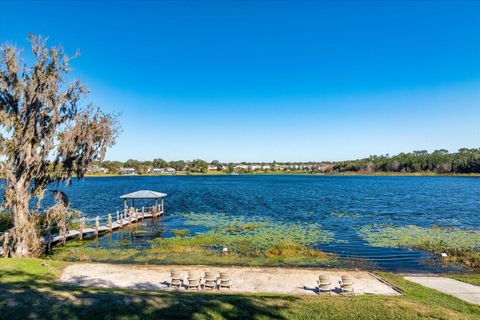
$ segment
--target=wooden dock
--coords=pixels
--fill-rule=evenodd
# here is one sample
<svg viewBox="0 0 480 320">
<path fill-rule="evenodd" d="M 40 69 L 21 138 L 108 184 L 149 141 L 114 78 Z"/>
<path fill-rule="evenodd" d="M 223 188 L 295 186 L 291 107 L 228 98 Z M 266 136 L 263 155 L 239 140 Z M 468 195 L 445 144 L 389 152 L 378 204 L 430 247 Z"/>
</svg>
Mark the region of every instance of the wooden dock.
<svg viewBox="0 0 480 320">
<path fill-rule="evenodd" d="M 76 229 L 68 229 L 63 232 L 59 230 L 55 233 L 48 235 L 43 238 L 43 242 L 50 247 L 54 245 L 76 239 L 81 240 L 85 238 L 99 237 L 101 235 L 113 232 L 146 219 L 154 219 L 164 214 L 163 203 L 150 207 L 143 207 L 140 209 L 136 209 L 132 207 L 126 208 L 123 212 L 117 211 L 114 215 L 110 214 L 103 216 L 98 216 L 94 218 L 87 218 L 85 217 L 72 221 L 71 224 L 77 226 Z M 3 238 L 8 239 L 9 231 L 7 231 L 0 235 L 0 240 Z M 4 252 L 4 248 L 0 248 L 0 256 L 2 256 Z"/>
</svg>

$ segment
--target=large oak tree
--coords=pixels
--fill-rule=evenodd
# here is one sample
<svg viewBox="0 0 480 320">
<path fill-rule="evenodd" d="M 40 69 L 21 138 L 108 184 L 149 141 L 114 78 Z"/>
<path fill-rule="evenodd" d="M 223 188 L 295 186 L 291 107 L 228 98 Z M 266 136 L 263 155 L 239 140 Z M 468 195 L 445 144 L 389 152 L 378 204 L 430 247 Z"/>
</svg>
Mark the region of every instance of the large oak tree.
<svg viewBox="0 0 480 320">
<path fill-rule="evenodd" d="M 40 204 L 47 186 L 55 182 L 69 182 L 73 176 L 82 178 L 91 162 L 103 159 L 106 149 L 113 145 L 118 131 L 116 117 L 110 114 L 106 114 L 91 105 L 81 104 L 88 90 L 80 81 L 75 80 L 68 82 L 66 77 L 70 70 L 69 63 L 73 57 L 68 57 L 60 47 L 47 48 L 46 39 L 31 35 L 29 38 L 34 59 L 31 66 L 22 65 L 20 51 L 12 45 L 4 44 L 0 50 L 0 173 L 5 179 L 4 207 L 12 213 L 14 226 L 4 247 L 5 255 L 21 257 L 41 255 L 44 250 L 42 235 L 44 225 L 41 221 L 42 212 Z"/>
</svg>

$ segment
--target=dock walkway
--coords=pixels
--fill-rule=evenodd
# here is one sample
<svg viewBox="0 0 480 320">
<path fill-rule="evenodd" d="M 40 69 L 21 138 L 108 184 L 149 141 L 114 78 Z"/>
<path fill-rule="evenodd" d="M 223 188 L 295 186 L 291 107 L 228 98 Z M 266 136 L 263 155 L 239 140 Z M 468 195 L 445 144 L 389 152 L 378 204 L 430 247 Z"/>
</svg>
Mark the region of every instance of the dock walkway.
<svg viewBox="0 0 480 320">
<path fill-rule="evenodd" d="M 88 218 L 84 217 L 70 222 L 70 225 L 75 226 L 74 228 L 68 228 L 62 232 L 61 230 L 46 236 L 43 238 L 43 242 L 49 246 L 55 245 L 59 243 L 64 243 L 70 240 L 87 238 L 100 236 L 101 234 L 110 233 L 127 226 L 141 221 L 145 219 L 153 219 L 158 217 L 164 213 L 163 204 L 150 207 L 142 207 L 142 210 L 131 207 L 126 209 L 122 213 L 118 211 L 114 215 L 110 214 L 103 216 L 98 216 L 94 218 Z M 10 230 L 0 234 L 0 240 L 4 238 L 8 239 Z M 3 256 L 4 252 L 4 248 L 0 248 L 0 256 Z"/>
</svg>

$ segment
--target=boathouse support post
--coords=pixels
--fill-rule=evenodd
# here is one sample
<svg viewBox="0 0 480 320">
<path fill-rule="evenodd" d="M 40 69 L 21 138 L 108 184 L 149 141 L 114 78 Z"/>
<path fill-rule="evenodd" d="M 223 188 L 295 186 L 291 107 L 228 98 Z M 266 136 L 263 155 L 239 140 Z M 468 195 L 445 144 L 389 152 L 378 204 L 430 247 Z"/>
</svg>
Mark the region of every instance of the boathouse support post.
<svg viewBox="0 0 480 320">
<path fill-rule="evenodd" d="M 144 209 L 145 209 L 142 205 L 142 219 L 143 221 L 145 217 L 144 216 Z"/>
<path fill-rule="evenodd" d="M 99 217 L 97 216 L 95 220 L 95 234 L 97 238 L 99 234 Z"/>
<path fill-rule="evenodd" d="M 117 217 L 117 223 L 120 219 L 120 217 L 118 209 L 116 213 Z"/>
<path fill-rule="evenodd" d="M 83 240 L 83 231 L 85 222 L 85 218 L 84 217 L 80 219 L 79 230 L 79 239 L 82 240 Z"/>
<path fill-rule="evenodd" d="M 108 221 L 109 231 L 112 232 L 112 219 L 111 214 L 108 214 Z"/>
<path fill-rule="evenodd" d="M 120 214 L 120 228 L 123 229 L 123 214 L 124 213 Z"/>
</svg>

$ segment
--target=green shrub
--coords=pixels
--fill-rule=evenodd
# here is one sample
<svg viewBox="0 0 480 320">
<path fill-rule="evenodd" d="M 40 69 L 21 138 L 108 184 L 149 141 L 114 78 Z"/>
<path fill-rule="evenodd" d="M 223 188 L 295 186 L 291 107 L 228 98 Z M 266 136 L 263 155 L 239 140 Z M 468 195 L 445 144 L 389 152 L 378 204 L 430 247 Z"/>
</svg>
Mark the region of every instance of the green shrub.
<svg viewBox="0 0 480 320">
<path fill-rule="evenodd" d="M 10 212 L 2 211 L 4 212 L 0 212 L 0 232 L 3 232 L 13 227 L 13 220 L 12 216 Z"/>
</svg>

